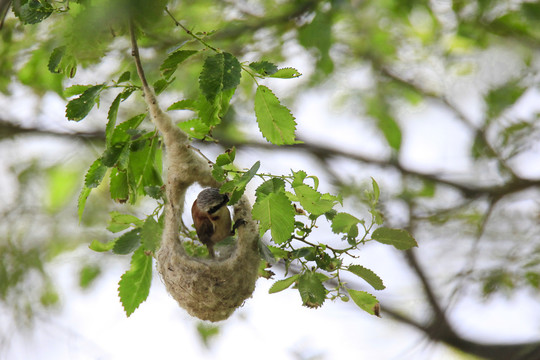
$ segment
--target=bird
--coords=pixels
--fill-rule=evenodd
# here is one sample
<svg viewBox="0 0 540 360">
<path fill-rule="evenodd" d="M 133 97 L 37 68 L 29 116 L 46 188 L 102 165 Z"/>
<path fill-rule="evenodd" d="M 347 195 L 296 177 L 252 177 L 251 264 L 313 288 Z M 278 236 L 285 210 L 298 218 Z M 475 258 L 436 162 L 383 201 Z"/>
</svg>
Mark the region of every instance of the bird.
<svg viewBox="0 0 540 360">
<path fill-rule="evenodd" d="M 230 211 L 227 206 L 229 198 L 226 194 L 221 194 L 217 188 L 204 188 L 198 195 L 192 206 L 191 211 L 195 229 L 199 239 L 203 244 L 207 246 L 210 257 L 215 259 L 214 244 L 215 244 L 234 234 L 234 230 L 230 229 L 232 224 Z"/>
</svg>

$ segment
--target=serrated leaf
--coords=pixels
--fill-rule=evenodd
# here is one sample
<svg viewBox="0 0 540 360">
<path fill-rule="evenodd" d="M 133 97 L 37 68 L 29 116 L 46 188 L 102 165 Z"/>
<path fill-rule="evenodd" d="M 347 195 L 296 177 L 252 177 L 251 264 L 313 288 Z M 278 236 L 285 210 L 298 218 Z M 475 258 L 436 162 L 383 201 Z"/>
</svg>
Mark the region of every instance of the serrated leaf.
<svg viewBox="0 0 540 360">
<path fill-rule="evenodd" d="M 290 287 L 293 283 L 297 281 L 299 274 L 297 274 L 288 278 L 276 281 L 270 288 L 269 291 L 270 294 L 276 293 L 284 290 Z"/>
<path fill-rule="evenodd" d="M 208 101 L 208 102 L 212 103 L 220 92 L 236 88 L 240 81 L 241 73 L 241 66 L 237 59 L 232 55 L 228 53 L 220 53 L 213 56 L 207 57 L 203 66 L 203 69 L 199 78 L 199 86 L 202 92 Z"/>
<path fill-rule="evenodd" d="M 366 268 L 359 265 L 351 265 L 346 269 L 350 272 L 362 278 L 368 283 L 376 290 L 381 290 L 386 289 L 381 278 L 371 270 Z"/>
<path fill-rule="evenodd" d="M 216 164 L 214 164 L 212 171 L 212 176 L 216 181 L 221 182 L 225 181 L 227 178 L 225 171 L 222 167 Z"/>
<path fill-rule="evenodd" d="M 149 196 L 154 199 L 159 200 L 164 199 L 164 193 L 162 187 L 156 186 L 145 186 L 144 188 L 144 192 Z"/>
<path fill-rule="evenodd" d="M 13 10 L 15 14 L 23 23 L 28 24 L 36 24 L 42 21 L 48 17 L 53 13 L 54 9 L 51 4 L 46 1 L 32 0 L 15 1 L 13 5 Z"/>
<path fill-rule="evenodd" d="M 85 205 L 88 197 L 91 192 L 91 188 L 84 186 L 82 189 L 80 194 L 78 198 L 78 215 L 79 221 L 81 220 L 83 212 L 84 212 Z"/>
<path fill-rule="evenodd" d="M 112 168 L 110 176 L 110 183 L 109 190 L 111 194 L 111 199 L 112 199 L 120 203 L 124 203 L 128 201 L 129 197 L 129 185 L 127 171 L 121 171 L 115 168 Z"/>
<path fill-rule="evenodd" d="M 337 201 L 335 199 L 331 199 L 323 198 L 321 193 L 320 193 L 309 186 L 304 184 L 294 187 L 295 193 L 300 203 L 305 210 L 314 215 L 317 216 L 321 215 L 330 210 L 331 210 Z"/>
<path fill-rule="evenodd" d="M 350 234 L 352 230 L 351 230 L 354 226 L 356 229 L 356 233 L 358 233 L 357 225 L 361 222 L 361 220 L 348 213 L 337 213 L 332 220 L 332 224 L 331 228 L 334 233 L 341 233 Z"/>
<path fill-rule="evenodd" d="M 281 68 L 271 75 L 268 77 L 285 79 L 296 78 L 302 75 L 297 69 L 291 68 Z"/>
<path fill-rule="evenodd" d="M 407 250 L 413 247 L 417 247 L 418 245 L 416 241 L 406 230 L 400 229 L 396 229 L 381 227 L 374 231 L 372 235 L 372 239 L 384 244 L 392 245 L 396 248 L 400 250 Z"/>
<path fill-rule="evenodd" d="M 145 223 L 135 216 L 130 214 L 123 214 L 113 210 L 110 214 L 110 218 L 109 223 L 107 229 L 112 232 L 117 232 L 125 229 L 131 225 L 136 225 L 134 226 L 140 227 Z"/>
<path fill-rule="evenodd" d="M 236 152 L 236 150 L 233 146 L 231 149 L 227 149 L 224 153 L 219 155 L 216 159 L 216 165 L 221 166 L 227 165 L 233 163 L 235 158 Z"/>
<path fill-rule="evenodd" d="M 197 107 L 195 101 L 189 99 L 185 99 L 174 103 L 167 108 L 167 111 L 174 110 L 188 110 L 197 111 Z"/>
<path fill-rule="evenodd" d="M 119 283 L 118 293 L 122 304 L 128 318 L 139 306 L 142 302 L 146 300 L 149 294 L 152 276 L 152 257 L 145 254 L 144 247 L 139 247 L 132 256 L 130 269 L 123 274 Z"/>
<path fill-rule="evenodd" d="M 125 233 L 116 239 L 113 248 L 113 253 L 121 255 L 125 255 L 130 253 L 139 247 L 141 240 L 140 232 L 142 228 L 135 228 Z"/>
<path fill-rule="evenodd" d="M 255 193 L 258 201 L 262 200 L 263 198 L 272 193 L 276 193 L 280 192 L 285 193 L 285 184 L 284 180 L 277 178 L 271 178 L 263 183 L 257 188 Z"/>
<path fill-rule="evenodd" d="M 153 138 L 148 145 L 144 144 L 141 148 L 130 152 L 129 165 L 128 167 L 130 176 L 129 177 L 133 180 L 134 188 L 136 188 L 140 194 L 144 194 L 144 187 L 149 186 L 160 186 L 163 184 L 159 169 L 161 168 L 161 152 L 157 138 Z"/>
<path fill-rule="evenodd" d="M 77 95 L 79 95 L 83 93 L 93 85 L 72 85 L 64 90 L 63 95 L 67 98 Z"/>
<path fill-rule="evenodd" d="M 280 192 L 281 193 L 271 193 L 267 196 L 254 204 L 252 212 L 253 218 L 260 221 L 260 233 L 261 237 L 267 230 L 271 230 L 272 239 L 277 245 L 289 240 L 294 229 L 294 221 L 295 211 L 290 200 L 289 200 L 285 194 Z"/>
<path fill-rule="evenodd" d="M 174 83 L 175 78 L 173 78 L 169 80 L 165 79 L 158 79 L 158 80 L 154 82 L 153 86 L 155 94 L 158 95 L 162 93 L 173 81 Z"/>
<path fill-rule="evenodd" d="M 159 246 L 161 242 L 161 238 L 163 227 L 152 217 L 148 217 L 145 222 L 141 230 L 141 243 L 143 247 L 147 250 L 152 252 L 156 251 Z"/>
<path fill-rule="evenodd" d="M 276 260 L 288 258 L 289 254 L 289 252 L 277 247 L 269 245 L 269 246 L 266 247 L 269 249 L 273 256 Z"/>
<path fill-rule="evenodd" d="M 175 72 L 179 64 L 181 63 L 191 56 L 198 52 L 197 50 L 176 50 L 168 55 L 160 67 L 161 72 L 166 79 L 169 79 L 171 75 Z"/>
<path fill-rule="evenodd" d="M 140 114 L 131 118 L 116 126 L 112 134 L 110 142 L 111 144 L 124 143 L 131 139 L 130 131 L 137 128 L 142 122 L 146 116 L 146 114 Z"/>
<path fill-rule="evenodd" d="M 109 145 L 111 144 L 111 140 L 114 129 L 116 125 L 116 121 L 119 107 L 122 96 L 122 94 L 118 94 L 114 100 L 113 101 L 109 109 L 107 117 L 108 121 L 106 125 L 105 133 L 106 139 L 106 144 Z"/>
<path fill-rule="evenodd" d="M 263 136 L 270 142 L 277 145 L 296 144 L 295 138 L 296 122 L 289 109 L 281 104 L 278 98 L 274 95 L 270 89 L 261 85 L 257 87 L 255 98 L 255 112 L 259 128 Z"/>
<path fill-rule="evenodd" d="M 378 311 L 379 303 L 377 299 L 372 295 L 366 292 L 349 289 L 348 288 L 348 292 L 355 304 L 365 311 L 372 315 L 378 316 Z"/>
<path fill-rule="evenodd" d="M 250 68 L 255 71 L 259 74 L 263 76 L 268 76 L 274 74 L 278 71 L 278 69 L 276 65 L 267 61 L 261 61 L 259 62 L 253 62 L 249 64 Z"/>
<path fill-rule="evenodd" d="M 94 106 L 101 92 L 104 88 L 103 84 L 100 85 L 92 86 L 83 92 L 79 97 L 68 102 L 66 109 L 66 116 L 68 120 L 79 121 L 85 118 Z"/>
<path fill-rule="evenodd" d="M 61 46 L 54 49 L 51 54 L 48 64 L 48 68 L 51 73 L 60 73 L 59 66 L 62 59 L 66 51 L 66 47 L 65 46 Z"/>
<path fill-rule="evenodd" d="M 99 186 L 101 182 L 107 171 L 107 167 L 103 164 L 101 158 L 97 158 L 94 162 L 90 167 L 85 176 L 85 186 L 88 188 L 95 188 Z"/>
<path fill-rule="evenodd" d="M 322 305 L 326 298 L 327 291 L 317 274 L 309 271 L 307 271 L 298 278 L 298 289 L 302 299 L 303 305 L 310 308 L 317 308 Z"/>
<path fill-rule="evenodd" d="M 190 136 L 197 139 L 203 139 L 207 136 L 210 131 L 210 127 L 208 126 L 199 119 L 194 119 L 181 122 L 178 125 L 182 130 Z"/>
<path fill-rule="evenodd" d="M 257 161 L 250 169 L 239 177 L 222 185 L 220 189 L 221 193 L 231 193 L 229 203 L 227 204 L 231 205 L 235 204 L 240 198 L 243 194 L 247 185 L 256 174 L 260 166 L 260 161 Z"/>
</svg>

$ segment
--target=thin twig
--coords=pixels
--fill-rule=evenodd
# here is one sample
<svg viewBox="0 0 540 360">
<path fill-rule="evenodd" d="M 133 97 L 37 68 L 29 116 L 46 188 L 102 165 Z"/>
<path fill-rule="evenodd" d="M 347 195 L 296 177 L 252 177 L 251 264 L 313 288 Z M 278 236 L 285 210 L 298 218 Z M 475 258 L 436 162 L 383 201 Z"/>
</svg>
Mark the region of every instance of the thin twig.
<svg viewBox="0 0 540 360">
<path fill-rule="evenodd" d="M 171 17 L 175 24 L 177 26 L 181 27 L 185 32 L 196 40 L 198 41 L 206 47 L 218 53 L 222 52 L 218 49 L 212 46 L 205 41 L 200 37 L 195 34 L 178 21 L 176 19 L 173 14 L 169 11 L 167 7 L 166 6 L 165 10 L 170 17 Z"/>
</svg>

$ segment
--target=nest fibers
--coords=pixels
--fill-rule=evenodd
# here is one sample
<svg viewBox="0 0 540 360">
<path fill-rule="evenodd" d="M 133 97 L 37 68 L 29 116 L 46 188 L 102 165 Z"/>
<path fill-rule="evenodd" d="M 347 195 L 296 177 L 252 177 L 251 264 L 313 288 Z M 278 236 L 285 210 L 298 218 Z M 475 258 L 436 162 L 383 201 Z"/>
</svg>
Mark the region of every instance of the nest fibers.
<svg viewBox="0 0 540 360">
<path fill-rule="evenodd" d="M 258 227 L 251 219 L 249 202 L 243 197 L 234 207 L 234 220 L 243 219 L 247 222 L 238 228 L 238 241 L 233 251 L 228 253 L 224 258 L 218 256 L 214 259 L 198 259 L 188 256 L 181 245 L 178 237 L 164 237 L 161 247 L 157 254 L 158 269 L 169 293 L 176 299 L 180 306 L 187 310 L 189 314 L 203 320 L 218 321 L 226 319 L 248 298 L 252 295 L 258 275 L 258 267 L 260 260 L 257 241 Z"/>
<path fill-rule="evenodd" d="M 182 247 L 179 232 L 186 191 L 191 184 L 197 182 L 202 186 L 220 186 L 211 176 L 209 164 L 191 148 L 187 135 L 176 126 L 168 115 L 162 112 L 151 89 L 143 81 L 144 95 L 152 120 L 162 134 L 167 151 L 167 182 L 166 186 L 167 200 L 165 207 L 165 225 L 161 245 L 156 255 L 158 269 L 169 293 L 190 314 L 203 320 L 218 321 L 226 319 L 252 295 L 258 275 L 258 268 L 260 261 L 258 246 L 258 226 L 251 216 L 251 206 L 244 195 L 234 207 L 234 221 L 241 219 L 246 223 L 238 228 L 238 242 L 233 250 L 214 259 L 198 259 L 188 256 Z M 138 69 L 140 76 L 143 71 Z"/>
</svg>

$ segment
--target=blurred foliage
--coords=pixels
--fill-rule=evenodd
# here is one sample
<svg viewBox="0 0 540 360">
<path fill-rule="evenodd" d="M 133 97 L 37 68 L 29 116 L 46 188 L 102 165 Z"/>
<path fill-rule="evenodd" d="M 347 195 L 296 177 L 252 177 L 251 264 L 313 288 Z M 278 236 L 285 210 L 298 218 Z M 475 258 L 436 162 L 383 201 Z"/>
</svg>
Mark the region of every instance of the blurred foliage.
<svg viewBox="0 0 540 360">
<path fill-rule="evenodd" d="M 17 183 L 8 200 L 0 204 L 3 221 L 0 227 L 0 286 L 2 303 L 29 318 L 35 307 L 54 307 L 60 300 L 47 264 L 62 254 L 93 242 L 93 247 L 108 250 L 110 235 L 77 228 L 76 208 L 78 183 L 99 195 L 90 197 L 81 222 L 87 229 L 102 228 L 108 217 L 106 195 L 138 206 L 144 194 L 159 200 L 161 184 L 157 176 L 143 188 L 128 182 L 127 174 L 156 173 L 154 167 L 129 168 L 126 156 L 154 156 L 159 165 L 161 149 L 157 141 L 149 154 L 139 145 L 153 142 L 153 130 L 127 126 L 115 134 L 115 126 L 141 114 L 130 95 L 138 89 L 125 20 L 133 15 L 139 26 L 143 61 L 149 80 L 179 114 L 192 114 L 207 97 L 198 97 L 200 72 L 204 69 L 197 52 L 207 52 L 163 11 L 163 6 L 193 34 L 237 58 L 240 64 L 265 77 L 292 58 L 299 57 L 305 64 L 293 91 L 285 92 L 280 101 L 293 109 L 300 95 L 310 90 L 335 92 L 336 102 L 373 135 L 384 150 L 376 159 L 308 142 L 301 147 L 323 164 L 335 189 L 360 217 L 370 211 L 380 211 L 380 220 L 412 228 L 420 244 L 436 243 L 444 255 L 441 261 L 464 260 L 463 268 L 445 273 L 441 282 L 452 281 L 458 294 L 471 285 L 481 296 L 510 295 L 525 287 L 538 297 L 540 253 L 534 244 L 540 235 L 538 223 L 539 206 L 528 201 L 538 196 L 539 178 L 528 178 L 522 167 L 537 168 L 536 162 L 519 160 L 538 152 L 540 129 L 537 110 L 519 114 L 515 108 L 528 96 L 538 97 L 538 73 L 540 37 L 540 6 L 539 2 L 496 0 L 433 2 L 422 0 L 392 1 L 321 0 L 269 1 L 124 1 L 86 0 L 76 1 L 22 0 L 2 20 L 0 48 L 0 91 L 6 99 L 13 99 L 22 86 L 28 99 L 53 94 L 72 102 L 66 117 L 79 121 L 97 107 L 109 109 L 105 134 L 99 143 L 77 142 L 77 146 L 104 154 L 84 181 L 83 169 L 44 155 L 28 163 L 13 156 L 1 159 L 13 168 L 5 176 Z M 469 136 L 468 148 L 458 150 L 470 155 L 467 172 L 440 177 L 440 167 L 418 172 L 400 162 L 407 139 L 406 112 L 433 105 L 451 114 Z M 246 113 L 253 111 L 254 82 L 244 75 L 234 93 L 223 97 L 232 104 L 209 140 L 212 117 L 185 123 L 192 137 L 237 145 L 237 149 L 263 140 L 261 134 L 250 133 Z M 335 156 L 346 158 L 352 166 L 368 164 L 379 173 L 382 197 L 376 208 L 364 191 L 373 192 L 364 180 L 373 174 L 344 175 L 328 159 Z M 102 271 L 95 264 L 81 263 L 80 286 L 86 289 Z M 332 225 L 340 228 L 345 238 L 354 238 L 357 220 L 340 214 Z M 136 216 L 144 223 L 127 225 L 140 230 L 123 245 L 160 221 L 158 214 Z M 335 265 L 322 254 L 298 249 L 297 258 L 316 261 L 329 269 Z M 462 109 L 459 103 L 467 96 L 480 101 L 476 115 Z M 321 301 L 324 290 L 303 293 L 302 302 Z M 316 277 L 304 272 L 300 288 L 317 281 Z M 395 206 L 406 208 L 407 216 L 384 211 Z M 298 279 L 287 278 L 273 290 L 289 287 Z M 36 293 L 23 291 L 29 281 L 37 281 Z M 69 87 L 85 74 L 85 87 Z M 12 141 L 6 134 L 1 130 L 0 142 Z M 107 173 L 108 164 L 120 165 L 114 170 Z M 39 122 L 37 132 L 49 129 Z M 353 300 L 358 301 L 364 294 L 354 293 Z M 498 58 L 510 65 L 497 66 Z M 377 285 L 369 273 L 361 273 Z M 22 143 L 32 141 L 20 135 Z"/>
</svg>

